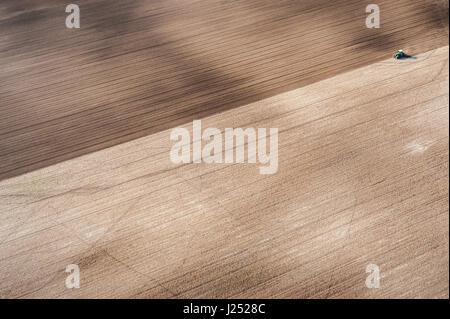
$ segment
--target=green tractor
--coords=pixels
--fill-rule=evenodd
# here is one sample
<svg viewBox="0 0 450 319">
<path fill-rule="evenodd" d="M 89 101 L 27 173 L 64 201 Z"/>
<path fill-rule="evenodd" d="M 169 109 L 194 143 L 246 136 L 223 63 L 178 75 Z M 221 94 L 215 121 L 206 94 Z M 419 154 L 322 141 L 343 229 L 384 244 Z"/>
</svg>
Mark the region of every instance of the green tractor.
<svg viewBox="0 0 450 319">
<path fill-rule="evenodd" d="M 398 50 L 393 56 L 394 59 L 405 59 L 409 57 L 410 57 L 410 56 L 404 53 L 403 50 Z"/>
</svg>

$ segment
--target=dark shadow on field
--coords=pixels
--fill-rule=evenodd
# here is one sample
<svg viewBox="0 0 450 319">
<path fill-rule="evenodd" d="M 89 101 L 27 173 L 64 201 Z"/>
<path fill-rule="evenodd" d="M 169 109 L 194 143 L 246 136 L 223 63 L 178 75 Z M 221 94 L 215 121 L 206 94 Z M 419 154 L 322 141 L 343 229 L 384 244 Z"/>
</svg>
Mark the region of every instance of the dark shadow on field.
<svg viewBox="0 0 450 319">
<path fill-rule="evenodd" d="M 435 28 L 442 29 L 446 32 L 448 37 L 449 31 L 449 0 L 433 0 L 429 6 L 427 13 L 427 19 L 435 22 Z"/>
<path fill-rule="evenodd" d="M 418 58 L 414 56 L 410 56 L 408 55 L 403 57 L 402 57 L 397 60 L 415 60 Z"/>
</svg>

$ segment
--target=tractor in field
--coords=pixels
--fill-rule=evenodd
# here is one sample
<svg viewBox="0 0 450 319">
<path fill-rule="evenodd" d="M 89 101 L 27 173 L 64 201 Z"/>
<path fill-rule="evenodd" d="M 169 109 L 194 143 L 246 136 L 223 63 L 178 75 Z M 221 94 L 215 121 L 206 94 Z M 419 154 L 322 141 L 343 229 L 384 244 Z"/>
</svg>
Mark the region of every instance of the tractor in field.
<svg viewBox="0 0 450 319">
<path fill-rule="evenodd" d="M 410 56 L 404 53 L 403 50 L 398 50 L 393 56 L 394 59 L 405 59 L 410 57 Z"/>
</svg>

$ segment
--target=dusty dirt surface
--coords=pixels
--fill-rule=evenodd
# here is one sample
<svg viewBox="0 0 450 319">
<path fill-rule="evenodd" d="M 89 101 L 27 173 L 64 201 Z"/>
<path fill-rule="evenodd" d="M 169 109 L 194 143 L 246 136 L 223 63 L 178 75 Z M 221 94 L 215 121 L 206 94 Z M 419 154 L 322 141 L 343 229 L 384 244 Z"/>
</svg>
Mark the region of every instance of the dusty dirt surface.
<svg viewBox="0 0 450 319">
<path fill-rule="evenodd" d="M 190 0 L 126 0 L 113 2 L 106 0 L 78 0 L 81 10 L 81 29 L 70 30 L 65 27 L 65 2 L 57 0 L 28 1 L 2 0 L 0 4 L 0 179 L 4 179 L 189 122 L 203 117 L 289 91 L 344 72 L 388 58 L 398 49 L 403 49 L 412 55 L 448 45 L 448 1 L 398 0 L 378 0 L 381 10 L 381 29 L 367 29 L 365 25 L 367 1 L 353 0 L 276 0 Z"/>
<path fill-rule="evenodd" d="M 234 297 L 333 298 L 448 298 L 449 286 L 449 143 L 449 49 L 445 46 L 404 61 L 388 59 L 288 92 L 203 118 L 201 126 L 215 128 L 238 127 L 279 128 L 279 166 L 276 175 L 259 175 L 258 164 L 173 164 L 170 160 L 170 129 L 0 182 L 0 297 L 29 298 L 69 297 L 192 298 Z M 66 289 L 66 270 L 68 264 L 77 264 L 82 272 L 80 289 Z M 366 266 L 376 264 L 380 270 L 380 288 L 366 288 Z"/>
</svg>

